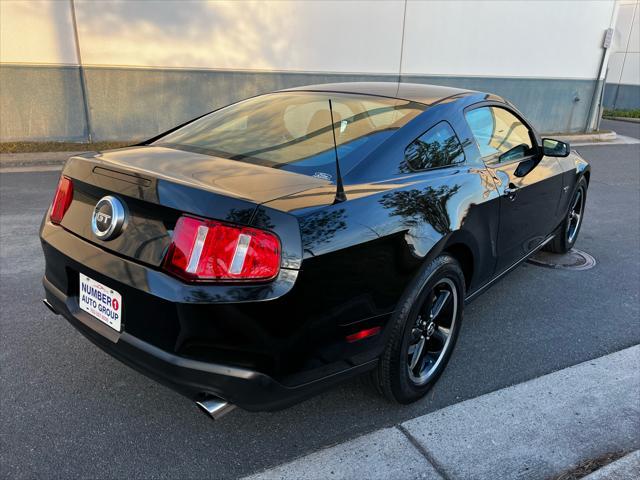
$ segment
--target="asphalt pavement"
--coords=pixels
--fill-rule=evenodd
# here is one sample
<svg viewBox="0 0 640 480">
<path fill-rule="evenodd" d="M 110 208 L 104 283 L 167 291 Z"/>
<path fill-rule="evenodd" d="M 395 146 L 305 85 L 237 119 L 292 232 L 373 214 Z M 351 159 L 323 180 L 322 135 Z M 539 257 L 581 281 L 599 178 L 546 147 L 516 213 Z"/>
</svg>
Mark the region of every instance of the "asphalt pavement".
<svg viewBox="0 0 640 480">
<path fill-rule="evenodd" d="M 325 447 L 381 428 L 390 427 L 441 408 L 599 357 L 640 343 L 640 230 L 640 145 L 578 147 L 578 151 L 593 164 L 583 228 L 576 247 L 593 255 L 598 263 L 593 269 L 582 271 L 554 270 L 525 263 L 467 307 L 458 345 L 447 370 L 427 398 L 408 406 L 395 406 L 378 397 L 363 379 L 356 379 L 283 412 L 256 414 L 236 410 L 217 423 L 207 419 L 189 401 L 126 367 L 92 345 L 63 320 L 43 308 L 41 280 L 44 264 L 37 236 L 39 222 L 53 195 L 58 172 L 0 173 L 0 476 L 18 478 L 44 477 L 51 478 L 121 477 L 138 478 L 232 478 L 257 472 Z"/>
<path fill-rule="evenodd" d="M 600 125 L 600 130 L 610 130 L 614 131 L 619 135 L 631 137 L 638 139 L 640 139 L 640 123 L 628 121 L 618 121 L 606 119 L 602 119 Z"/>
</svg>

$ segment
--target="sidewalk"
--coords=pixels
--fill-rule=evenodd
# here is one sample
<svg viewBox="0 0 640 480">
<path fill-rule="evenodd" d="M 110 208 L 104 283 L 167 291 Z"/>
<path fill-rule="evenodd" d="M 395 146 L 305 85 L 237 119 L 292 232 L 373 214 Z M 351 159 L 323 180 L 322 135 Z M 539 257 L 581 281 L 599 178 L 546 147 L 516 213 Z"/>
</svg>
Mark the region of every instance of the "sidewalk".
<svg viewBox="0 0 640 480">
<path fill-rule="evenodd" d="M 254 480 L 279 479 L 471 479 L 497 478 L 540 479 L 553 478 L 587 460 L 614 452 L 629 452 L 640 448 L 640 344 L 621 351 L 460 403 L 389 428 L 382 429 L 344 443 L 336 445 L 247 478 Z"/>
</svg>

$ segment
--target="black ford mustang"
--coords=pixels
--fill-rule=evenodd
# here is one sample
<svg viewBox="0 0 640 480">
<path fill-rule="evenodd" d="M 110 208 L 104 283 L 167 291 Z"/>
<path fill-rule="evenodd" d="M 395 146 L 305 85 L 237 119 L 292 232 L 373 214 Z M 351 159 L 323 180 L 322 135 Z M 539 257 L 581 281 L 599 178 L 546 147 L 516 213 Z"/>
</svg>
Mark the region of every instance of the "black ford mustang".
<svg viewBox="0 0 640 480">
<path fill-rule="evenodd" d="M 120 360 L 192 398 L 215 419 L 235 405 L 251 411 L 284 408 L 339 381 L 370 369 L 378 389 L 390 399 L 406 404 L 423 396 L 439 377 L 451 354 L 461 323 L 464 304 L 541 247 L 564 253 L 575 243 L 583 215 L 590 172 L 588 164 L 560 140 L 542 139 L 511 104 L 494 95 L 443 87 L 399 83 L 344 83 L 297 88 L 260 96 L 225 107 L 133 147 L 72 157 L 66 164 L 51 208 L 42 222 L 41 239 L 46 261 L 44 281 L 47 307 L 64 316 L 89 339 Z"/>
</svg>

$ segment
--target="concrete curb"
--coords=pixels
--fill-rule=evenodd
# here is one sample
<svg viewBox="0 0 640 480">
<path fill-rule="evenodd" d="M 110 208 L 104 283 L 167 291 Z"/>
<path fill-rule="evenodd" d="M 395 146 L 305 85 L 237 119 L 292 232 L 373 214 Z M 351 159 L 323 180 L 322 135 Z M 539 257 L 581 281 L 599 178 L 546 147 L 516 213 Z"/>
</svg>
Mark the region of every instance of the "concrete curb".
<svg viewBox="0 0 640 480">
<path fill-rule="evenodd" d="M 611 142 L 616 140 L 617 136 L 616 131 L 612 131 L 608 132 L 595 133 L 583 134 L 568 134 L 570 135 L 556 134 L 557 135 L 550 134 L 549 137 L 564 141 L 570 143 L 594 143 Z M 546 135 L 542 135 L 543 137 Z"/>
<path fill-rule="evenodd" d="M 616 135 L 616 139 L 609 141 L 582 141 L 578 139 L 573 141 L 569 141 L 571 147 L 592 146 L 604 146 L 625 145 L 629 145 L 640 144 L 640 139 L 628 136 Z"/>
<path fill-rule="evenodd" d="M 353 479 L 357 478 L 438 479 L 495 478 L 541 479 L 556 476 L 584 462 L 612 451 L 635 450 L 640 447 L 640 400 L 640 376 L 638 372 L 640 361 L 640 344 L 633 347 L 510 387 L 453 405 L 406 422 L 393 428 L 386 428 L 325 449 L 247 478 L 254 480 L 289 479 Z"/>
<path fill-rule="evenodd" d="M 585 477 L 584 480 L 625 480 L 635 478 L 640 478 L 640 450 L 632 452 L 612 463 L 601 468 Z"/>
<path fill-rule="evenodd" d="M 640 123 L 640 118 L 622 117 L 611 117 L 607 116 L 602 118 L 605 118 L 603 119 L 612 120 L 625 122 L 634 123 Z"/>
<path fill-rule="evenodd" d="M 62 166 L 68 158 L 81 152 L 32 152 L 28 153 L 0 153 L 0 169 L 9 168 L 29 167 L 44 166 Z"/>
</svg>

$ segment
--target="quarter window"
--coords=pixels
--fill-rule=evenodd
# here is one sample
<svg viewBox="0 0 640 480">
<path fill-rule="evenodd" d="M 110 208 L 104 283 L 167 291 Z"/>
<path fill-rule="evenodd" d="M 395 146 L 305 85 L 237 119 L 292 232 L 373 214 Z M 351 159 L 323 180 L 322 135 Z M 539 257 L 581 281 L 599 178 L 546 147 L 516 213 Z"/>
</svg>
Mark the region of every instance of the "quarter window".
<svg viewBox="0 0 640 480">
<path fill-rule="evenodd" d="M 411 170 L 422 170 L 447 166 L 463 162 L 464 158 L 463 148 L 451 126 L 446 122 L 440 122 L 430 129 L 417 139 L 412 142 L 405 150 L 405 161 Z"/>
<path fill-rule="evenodd" d="M 492 157 L 501 162 L 519 160 L 533 154 L 534 148 L 530 130 L 513 114 L 503 108 L 493 107 L 481 107 L 467 112 L 465 116 L 476 141 L 483 158 Z"/>
</svg>

